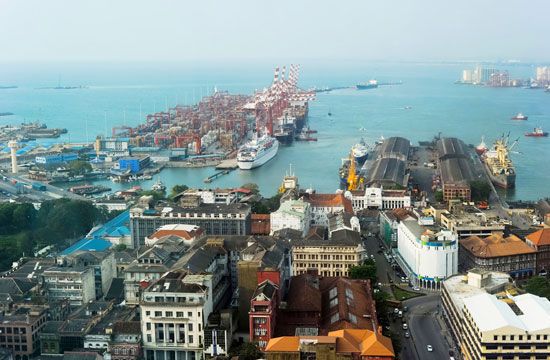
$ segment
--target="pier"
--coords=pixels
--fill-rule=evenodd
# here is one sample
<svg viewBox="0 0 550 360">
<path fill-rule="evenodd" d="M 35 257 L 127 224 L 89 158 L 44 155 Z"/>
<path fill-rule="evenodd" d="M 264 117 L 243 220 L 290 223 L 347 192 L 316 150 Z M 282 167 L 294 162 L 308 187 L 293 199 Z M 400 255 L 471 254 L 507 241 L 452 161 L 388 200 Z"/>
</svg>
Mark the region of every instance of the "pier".
<svg viewBox="0 0 550 360">
<path fill-rule="evenodd" d="M 233 170 L 231 169 L 227 169 L 225 170 L 219 171 L 212 175 L 204 179 L 205 184 L 206 183 L 210 183 L 214 180 L 224 175 L 228 174 Z"/>
</svg>

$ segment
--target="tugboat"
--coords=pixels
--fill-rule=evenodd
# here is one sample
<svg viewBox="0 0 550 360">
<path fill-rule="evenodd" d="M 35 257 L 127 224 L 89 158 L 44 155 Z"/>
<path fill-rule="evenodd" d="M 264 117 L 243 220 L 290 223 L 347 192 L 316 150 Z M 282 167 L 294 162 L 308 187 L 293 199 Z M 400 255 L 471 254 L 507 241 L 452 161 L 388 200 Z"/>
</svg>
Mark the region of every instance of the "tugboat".
<svg viewBox="0 0 550 360">
<path fill-rule="evenodd" d="M 485 153 L 483 157 L 485 168 L 493 184 L 498 187 L 506 189 L 515 187 L 516 174 L 514 166 L 509 156 L 510 152 L 519 140 L 514 141 L 510 146 L 509 143 L 509 136 L 503 136 L 495 141 L 493 148 Z"/>
<path fill-rule="evenodd" d="M 529 117 L 525 115 L 520 112 L 521 113 L 519 113 L 511 118 L 513 120 L 527 120 L 528 118 Z"/>
<path fill-rule="evenodd" d="M 540 127 L 535 127 L 533 131 L 534 132 L 529 132 L 525 134 L 525 136 L 530 137 L 546 137 L 548 136 L 548 132 L 542 131 L 544 130 Z"/>
<path fill-rule="evenodd" d="M 160 179 L 160 177 L 159 177 L 156 182 L 152 185 L 151 189 L 154 191 L 157 191 L 162 192 L 166 190 L 166 186 L 164 184 Z"/>
<path fill-rule="evenodd" d="M 485 143 L 484 140 L 484 135 L 483 137 L 482 135 L 480 144 L 475 148 L 476 153 L 480 156 L 487 152 L 488 148 Z"/>
</svg>

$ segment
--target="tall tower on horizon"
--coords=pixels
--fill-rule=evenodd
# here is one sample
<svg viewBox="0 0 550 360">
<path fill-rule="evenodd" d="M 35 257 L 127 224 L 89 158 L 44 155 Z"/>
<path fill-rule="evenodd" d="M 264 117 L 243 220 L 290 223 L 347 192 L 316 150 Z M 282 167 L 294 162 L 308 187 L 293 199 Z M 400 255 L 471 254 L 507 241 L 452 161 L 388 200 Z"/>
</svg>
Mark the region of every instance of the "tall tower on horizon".
<svg viewBox="0 0 550 360">
<path fill-rule="evenodd" d="M 11 158 L 12 172 L 13 174 L 17 174 L 18 170 L 17 158 L 17 154 L 16 153 L 19 146 L 16 140 L 11 140 L 8 142 L 8 146 L 11 150 Z"/>
</svg>

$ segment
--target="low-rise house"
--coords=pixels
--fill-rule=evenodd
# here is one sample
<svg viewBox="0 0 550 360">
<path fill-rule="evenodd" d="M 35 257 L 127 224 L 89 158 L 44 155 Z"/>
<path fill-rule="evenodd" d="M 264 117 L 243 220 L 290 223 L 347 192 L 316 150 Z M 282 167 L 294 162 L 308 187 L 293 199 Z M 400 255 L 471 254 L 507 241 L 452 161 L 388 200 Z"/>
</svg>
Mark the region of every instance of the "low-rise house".
<svg viewBox="0 0 550 360">
<path fill-rule="evenodd" d="M 350 199 L 346 198 L 343 193 L 329 194 L 310 193 L 306 192 L 303 197 L 303 201 L 304 201 L 310 204 L 311 212 L 311 219 L 312 225 L 328 226 L 328 215 L 336 213 L 343 212 L 354 215 L 354 211 Z"/>
</svg>

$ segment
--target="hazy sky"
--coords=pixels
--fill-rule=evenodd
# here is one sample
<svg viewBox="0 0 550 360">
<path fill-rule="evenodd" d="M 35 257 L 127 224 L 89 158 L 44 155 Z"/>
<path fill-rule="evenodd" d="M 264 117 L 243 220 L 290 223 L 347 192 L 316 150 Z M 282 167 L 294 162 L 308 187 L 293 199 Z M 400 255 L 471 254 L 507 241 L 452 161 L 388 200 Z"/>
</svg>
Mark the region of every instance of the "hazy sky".
<svg viewBox="0 0 550 360">
<path fill-rule="evenodd" d="M 194 60 L 280 59 L 423 60 L 486 60 L 513 59 L 550 61 L 550 49 L 548 45 L 550 0 L 373 0 L 343 1 L 259 0 L 235 1 L 147 0 L 0 0 L 0 61 L 171 61 Z"/>
</svg>

